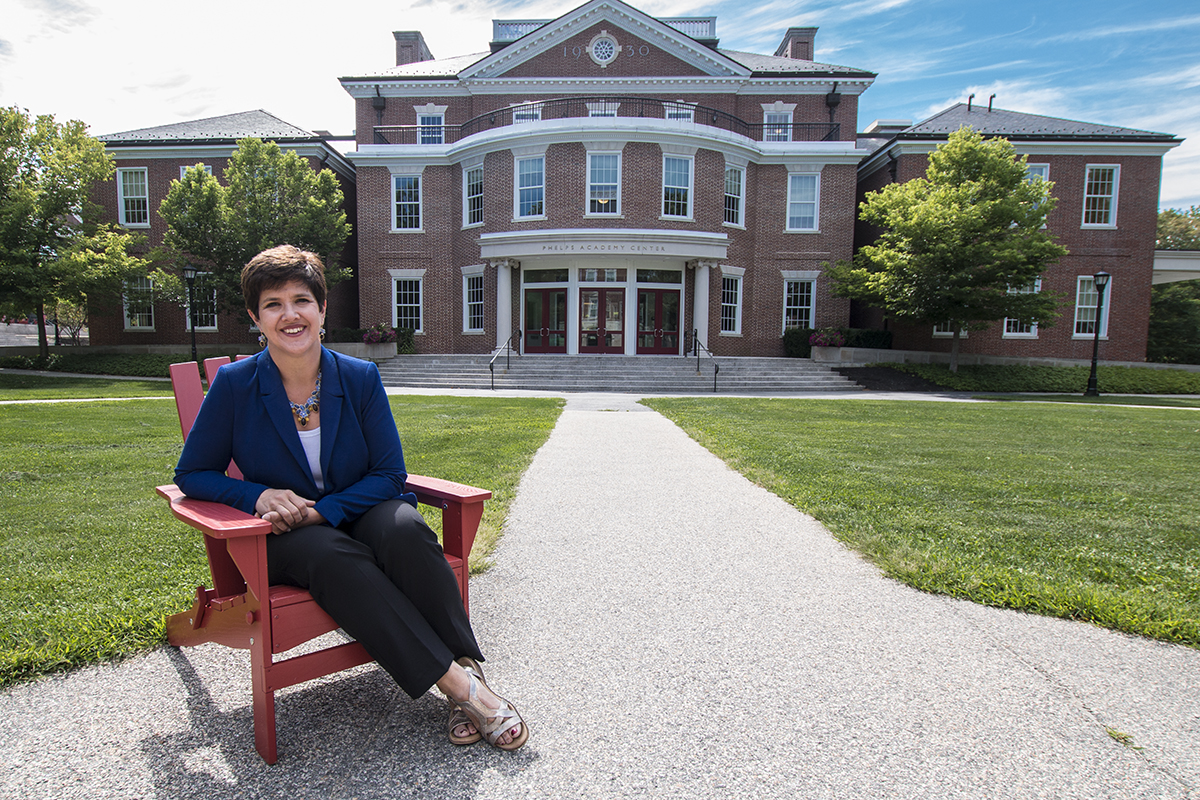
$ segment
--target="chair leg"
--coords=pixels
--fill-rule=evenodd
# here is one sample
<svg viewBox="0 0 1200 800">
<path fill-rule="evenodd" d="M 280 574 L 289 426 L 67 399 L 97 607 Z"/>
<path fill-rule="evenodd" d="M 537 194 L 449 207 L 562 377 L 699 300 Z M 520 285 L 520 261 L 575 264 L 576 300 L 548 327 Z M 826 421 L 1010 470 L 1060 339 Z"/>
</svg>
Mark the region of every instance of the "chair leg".
<svg viewBox="0 0 1200 800">
<path fill-rule="evenodd" d="M 267 686 L 267 672 L 271 659 L 269 649 L 260 635 L 251 647 L 252 697 L 254 733 L 256 749 L 267 764 L 273 764 L 277 761 L 276 738 L 276 724 L 274 691 Z"/>
</svg>

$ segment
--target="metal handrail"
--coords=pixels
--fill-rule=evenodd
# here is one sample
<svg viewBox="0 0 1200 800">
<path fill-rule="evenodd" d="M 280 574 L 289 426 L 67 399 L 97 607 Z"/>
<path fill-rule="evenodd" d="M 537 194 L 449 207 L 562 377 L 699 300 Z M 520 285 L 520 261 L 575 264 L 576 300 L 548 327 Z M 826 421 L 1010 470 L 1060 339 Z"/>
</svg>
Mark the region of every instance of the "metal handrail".
<svg viewBox="0 0 1200 800">
<path fill-rule="evenodd" d="M 513 350 L 517 345 L 513 342 L 519 342 L 521 338 L 522 332 L 518 329 L 496 352 L 489 361 L 489 368 L 491 384 L 491 389 L 495 390 L 494 381 L 494 367 L 496 359 L 503 353 L 506 355 L 506 371 L 511 370 L 511 355 Z"/>
<path fill-rule="evenodd" d="M 714 355 L 700 340 L 697 328 L 692 330 L 693 349 L 696 354 L 697 362 L 697 372 L 699 373 L 701 369 L 701 353 L 706 354 L 711 361 L 714 369 L 713 392 L 717 393 L 717 376 L 720 369 L 720 365 L 716 360 Z"/>
<path fill-rule="evenodd" d="M 770 123 L 752 123 L 718 109 L 676 101 L 642 97 L 608 96 L 564 98 L 532 102 L 486 112 L 460 125 L 380 125 L 373 128 L 374 144 L 425 144 L 432 145 L 453 144 L 470 136 L 487 130 L 519 124 L 533 124 L 546 120 L 590 117 L 596 105 L 615 107 L 614 115 L 623 118 L 643 118 L 674 119 L 681 122 L 689 121 L 737 133 L 757 141 L 789 142 L 794 141 L 836 141 L 840 139 L 840 123 L 816 122 Z"/>
</svg>

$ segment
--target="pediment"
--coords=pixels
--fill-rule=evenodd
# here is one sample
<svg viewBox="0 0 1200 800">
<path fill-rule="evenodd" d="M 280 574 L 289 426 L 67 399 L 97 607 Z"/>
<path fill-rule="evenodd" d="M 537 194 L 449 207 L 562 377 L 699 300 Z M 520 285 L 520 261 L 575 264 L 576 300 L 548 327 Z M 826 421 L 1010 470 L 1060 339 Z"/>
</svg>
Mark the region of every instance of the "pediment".
<svg viewBox="0 0 1200 800">
<path fill-rule="evenodd" d="M 584 5 L 544 25 L 469 67 L 459 74 L 461 80 L 549 77 L 627 78 L 676 75 L 729 77 L 750 75 L 747 68 L 671 27 L 618 0 L 592 0 Z"/>
</svg>

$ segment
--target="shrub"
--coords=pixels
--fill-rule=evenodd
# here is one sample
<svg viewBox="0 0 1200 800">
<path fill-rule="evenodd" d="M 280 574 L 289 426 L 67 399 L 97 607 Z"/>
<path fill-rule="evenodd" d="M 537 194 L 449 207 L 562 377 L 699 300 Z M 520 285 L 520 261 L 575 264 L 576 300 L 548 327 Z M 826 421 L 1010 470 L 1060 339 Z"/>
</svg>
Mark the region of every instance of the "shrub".
<svg viewBox="0 0 1200 800">
<path fill-rule="evenodd" d="M 945 388 L 961 391 L 994 392 L 1082 393 L 1087 385 L 1091 369 L 1085 366 L 1059 367 L 1015 365 L 964 365 L 954 374 L 943 364 L 885 364 L 893 369 L 915 375 Z M 1200 394 L 1200 373 L 1181 370 L 1165 370 L 1137 367 L 1099 366 L 1097 373 L 1099 391 L 1106 394 Z"/>
<path fill-rule="evenodd" d="M 815 329 L 809 328 L 786 328 L 783 335 L 783 341 L 785 356 L 791 358 L 809 358 L 811 354 L 811 345 L 808 340 L 815 333 Z"/>
<path fill-rule="evenodd" d="M 397 345 L 397 352 L 400 354 L 416 354 L 415 337 L 415 332 L 413 329 L 402 328 L 395 329 Z"/>
<path fill-rule="evenodd" d="M 892 331 L 850 328 L 844 330 L 846 337 L 846 347 L 881 349 L 891 349 L 893 336 Z"/>
<path fill-rule="evenodd" d="M 845 345 L 846 341 L 846 336 L 841 330 L 829 328 L 819 330 L 811 335 L 808 342 L 813 346 L 826 347 L 841 347 Z"/>
<path fill-rule="evenodd" d="M 363 342 L 369 344 L 391 343 L 397 341 L 397 333 L 395 329 L 382 323 L 379 323 L 366 330 L 362 337 Z"/>
</svg>

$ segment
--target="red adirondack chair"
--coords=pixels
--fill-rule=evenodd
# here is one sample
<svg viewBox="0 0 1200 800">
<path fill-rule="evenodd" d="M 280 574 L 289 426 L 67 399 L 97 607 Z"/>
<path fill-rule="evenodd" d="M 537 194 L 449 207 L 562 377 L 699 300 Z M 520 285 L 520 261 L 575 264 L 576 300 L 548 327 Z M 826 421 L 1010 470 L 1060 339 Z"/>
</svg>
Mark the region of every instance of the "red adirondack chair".
<svg viewBox="0 0 1200 800">
<path fill-rule="evenodd" d="M 187 498 L 174 484 L 156 487 L 157 493 L 169 501 L 173 515 L 203 533 L 214 588 L 198 587 L 191 609 L 168 617 L 166 627 L 170 645 L 191 646 L 209 642 L 250 650 L 255 747 L 267 764 L 277 761 L 274 691 L 372 661 L 360 643 L 350 642 L 277 661 L 272 657 L 339 627 L 303 589 L 288 585 L 267 585 L 266 539 L 272 525 L 256 517 L 221 504 Z M 489 491 L 425 476 L 408 475 L 407 486 L 421 503 L 442 509 L 443 549 L 459 584 L 463 601 L 468 610 L 468 558 Z M 203 400 L 203 390 L 195 361 L 172 365 L 170 371 L 183 437 L 187 438 Z M 209 383 L 229 358 L 212 358 L 203 362 Z M 235 464 L 230 464 L 228 474 L 241 478 Z"/>
</svg>

